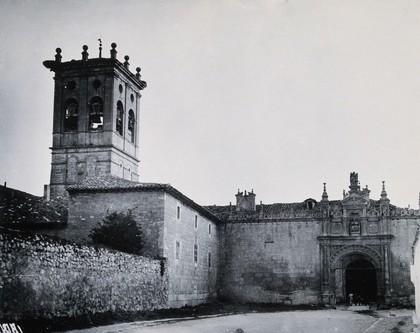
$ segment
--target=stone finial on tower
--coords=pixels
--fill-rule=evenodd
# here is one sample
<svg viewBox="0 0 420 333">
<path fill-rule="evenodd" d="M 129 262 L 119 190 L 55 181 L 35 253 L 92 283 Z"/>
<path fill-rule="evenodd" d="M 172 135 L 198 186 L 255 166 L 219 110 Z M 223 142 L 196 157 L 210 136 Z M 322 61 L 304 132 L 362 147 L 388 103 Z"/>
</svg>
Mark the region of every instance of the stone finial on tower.
<svg viewBox="0 0 420 333">
<path fill-rule="evenodd" d="M 111 49 L 112 48 L 110 51 L 111 59 L 116 59 L 117 57 L 117 53 L 116 49 L 117 45 L 114 41 L 111 45 Z"/>
<path fill-rule="evenodd" d="M 323 183 L 323 188 L 322 201 L 328 201 L 328 195 L 326 189 L 326 183 Z"/>
<path fill-rule="evenodd" d="M 88 59 L 89 53 L 88 55 L 87 49 L 88 51 L 88 47 L 87 45 L 83 45 L 83 52 L 81 53 L 82 55 L 82 59 L 83 61 L 87 61 Z"/>
<path fill-rule="evenodd" d="M 62 52 L 61 48 L 56 48 L 55 62 L 60 63 L 61 63 L 62 55 L 61 57 L 61 52 Z"/>
<path fill-rule="evenodd" d="M 128 70 L 129 68 L 129 63 L 128 59 L 129 61 L 129 57 L 130 56 L 126 55 L 124 57 L 125 60 L 124 65 Z"/>
<path fill-rule="evenodd" d="M 100 38 L 98 39 L 99 43 L 99 58 L 102 58 L 102 39 Z"/>
<path fill-rule="evenodd" d="M 147 87 L 147 83 L 145 81 L 141 81 L 141 73 L 140 75 L 141 68 L 139 67 L 137 67 L 136 70 L 137 73 L 135 74 L 137 79 L 138 79 L 138 82 L 139 80 L 142 88 L 143 89 Z M 140 96 L 141 98 L 141 95 Z"/>
</svg>

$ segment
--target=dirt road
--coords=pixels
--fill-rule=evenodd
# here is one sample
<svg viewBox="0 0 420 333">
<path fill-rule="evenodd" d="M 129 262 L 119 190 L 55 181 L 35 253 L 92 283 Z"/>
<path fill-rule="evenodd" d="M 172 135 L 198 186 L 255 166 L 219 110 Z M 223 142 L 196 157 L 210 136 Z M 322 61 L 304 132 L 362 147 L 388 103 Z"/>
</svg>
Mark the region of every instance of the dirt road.
<svg viewBox="0 0 420 333">
<path fill-rule="evenodd" d="M 246 333 L 260 333 L 289 332 L 298 333 L 302 332 L 321 333 L 337 332 L 342 333 L 367 333 L 380 332 L 405 333 L 412 332 L 413 326 L 411 316 L 412 310 L 401 310 L 379 311 L 365 314 L 344 310 L 318 310 L 316 311 L 298 311 L 267 313 L 253 313 L 222 316 L 216 316 L 197 319 L 193 318 L 188 318 L 173 320 L 147 321 L 120 324 L 82 330 L 68 331 L 70 333 L 146 333 L 233 333 L 240 327 Z"/>
</svg>

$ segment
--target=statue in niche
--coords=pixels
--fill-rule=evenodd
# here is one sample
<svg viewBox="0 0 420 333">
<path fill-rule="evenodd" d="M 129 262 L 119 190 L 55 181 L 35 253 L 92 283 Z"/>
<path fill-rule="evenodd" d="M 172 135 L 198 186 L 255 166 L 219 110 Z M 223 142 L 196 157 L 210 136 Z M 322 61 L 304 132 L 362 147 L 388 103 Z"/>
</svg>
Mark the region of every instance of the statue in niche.
<svg viewBox="0 0 420 333">
<path fill-rule="evenodd" d="M 361 227 L 360 222 L 356 221 L 352 221 L 350 224 L 350 235 L 360 235 L 361 231 Z"/>
<path fill-rule="evenodd" d="M 358 173 L 354 172 L 351 172 L 350 175 L 350 187 L 357 187 L 358 185 Z"/>
</svg>

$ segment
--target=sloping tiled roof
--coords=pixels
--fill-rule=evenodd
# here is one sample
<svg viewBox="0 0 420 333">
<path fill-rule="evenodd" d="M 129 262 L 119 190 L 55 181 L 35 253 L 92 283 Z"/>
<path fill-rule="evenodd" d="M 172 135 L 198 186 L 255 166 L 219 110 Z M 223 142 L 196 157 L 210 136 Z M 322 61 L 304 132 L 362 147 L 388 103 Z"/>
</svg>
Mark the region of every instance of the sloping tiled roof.
<svg viewBox="0 0 420 333">
<path fill-rule="evenodd" d="M 17 190 L 3 186 L 0 186 L 0 226 L 19 228 L 44 227 L 48 228 L 51 227 L 62 226 L 67 223 L 67 204 L 66 200 L 57 198 L 57 199 L 46 201 L 41 197 L 36 196 Z"/>
<path fill-rule="evenodd" d="M 67 187 L 68 192 L 91 191 L 123 190 L 140 189 L 146 190 L 149 189 L 157 190 L 155 189 L 161 189 L 163 190 L 171 186 L 169 184 L 151 183 L 147 183 L 137 182 L 131 181 L 114 176 L 110 175 L 103 175 L 105 176 L 91 177 L 87 178 L 81 182 L 71 186 Z"/>
<path fill-rule="evenodd" d="M 254 221 L 264 219 L 274 219 L 278 218 L 282 219 L 305 218 L 318 218 L 322 217 L 318 202 L 311 210 L 307 205 L 307 199 L 306 201 L 295 203 L 282 203 L 264 204 L 256 205 L 255 211 L 245 211 L 243 210 L 237 211 L 235 205 L 219 206 L 205 206 L 210 212 L 218 217 L 223 221 Z M 400 209 L 391 204 L 389 205 L 391 216 L 402 215 L 420 215 L 420 211 L 405 209 Z M 330 212 L 337 211 L 342 212 L 342 200 L 329 200 L 328 204 Z M 380 201 L 371 199 L 369 201 L 369 211 L 376 211 L 378 215 L 380 211 Z"/>
<path fill-rule="evenodd" d="M 138 191 L 142 192 L 151 191 L 156 191 L 165 192 L 180 200 L 182 202 L 188 205 L 204 216 L 216 222 L 221 222 L 221 220 L 204 207 L 196 203 L 171 186 L 170 184 L 152 183 L 148 183 L 131 181 L 110 175 L 103 175 L 105 176 L 91 177 L 87 178 L 81 182 L 67 187 L 67 191 L 71 194 L 81 192 L 109 192 L 132 191 Z"/>
<path fill-rule="evenodd" d="M 318 204 L 312 209 L 309 209 L 306 202 L 292 203 L 282 203 L 264 204 L 256 205 L 255 211 L 237 211 L 235 205 L 221 206 L 206 206 L 207 209 L 222 220 L 255 220 L 263 218 L 287 218 L 310 217 L 318 217 L 319 213 Z"/>
</svg>

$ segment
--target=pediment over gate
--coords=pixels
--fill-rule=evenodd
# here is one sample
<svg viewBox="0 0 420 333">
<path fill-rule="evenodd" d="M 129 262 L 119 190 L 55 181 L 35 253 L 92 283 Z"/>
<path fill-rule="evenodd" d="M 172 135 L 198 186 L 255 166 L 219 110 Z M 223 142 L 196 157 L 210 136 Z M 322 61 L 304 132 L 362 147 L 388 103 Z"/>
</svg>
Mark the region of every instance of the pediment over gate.
<svg viewBox="0 0 420 333">
<path fill-rule="evenodd" d="M 348 208 L 346 207 L 351 206 L 353 207 L 358 206 L 362 208 L 366 207 L 369 203 L 369 194 L 365 191 L 367 189 L 363 189 L 365 190 L 360 191 L 349 192 L 342 201 L 342 203 L 343 207 Z"/>
</svg>

